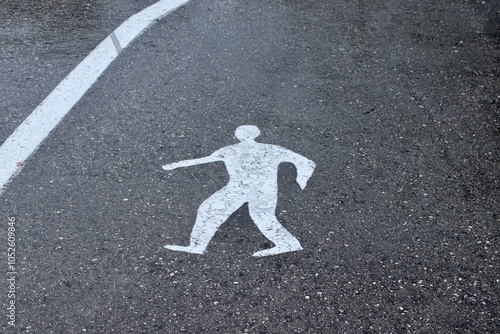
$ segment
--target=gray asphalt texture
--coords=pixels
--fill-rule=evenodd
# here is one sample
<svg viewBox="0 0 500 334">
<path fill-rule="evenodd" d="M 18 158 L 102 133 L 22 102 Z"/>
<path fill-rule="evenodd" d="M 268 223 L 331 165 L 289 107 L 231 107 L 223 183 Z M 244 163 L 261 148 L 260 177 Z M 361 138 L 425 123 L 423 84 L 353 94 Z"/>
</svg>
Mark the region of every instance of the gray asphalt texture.
<svg viewBox="0 0 500 334">
<path fill-rule="evenodd" d="M 194 0 L 162 20 L 127 48 L 47 139 L 0 196 L 2 227 L 9 217 L 17 218 L 17 315 L 15 328 L 2 321 L 3 331 L 28 333 L 500 333 L 499 267 L 500 205 L 500 106 L 499 81 L 500 3 L 493 1 L 270 1 Z M 187 245 L 199 204 L 229 180 L 223 164 L 216 163 L 163 172 L 163 164 L 207 155 L 220 148 L 237 142 L 232 133 L 242 123 L 260 127 L 259 142 L 281 145 L 316 162 L 317 168 L 304 191 L 295 183 L 296 170 L 289 163 L 280 166 L 277 218 L 301 243 L 305 250 L 263 258 L 251 257 L 252 253 L 272 246 L 251 222 L 246 205 L 232 215 L 215 236 L 203 256 L 165 250 L 163 244 Z M 59 41 L 69 27 L 34 17 L 37 24 L 29 28 L 37 43 L 15 42 L 24 38 L 23 21 L 15 20 L 16 13 L 60 11 L 54 1 L 33 10 L 8 1 L 2 4 L 1 15 L 14 19 L 2 22 L 1 49 L 2 101 L 2 131 L 11 129 L 101 40 L 122 21 L 103 9 L 93 9 L 103 22 L 91 27 L 77 5 L 73 12 L 80 26 L 66 42 Z M 114 1 L 125 18 L 151 1 Z M 7 228 L 2 228 L 0 238 L 6 240 Z M 105 2 L 87 1 L 92 8 Z"/>
</svg>

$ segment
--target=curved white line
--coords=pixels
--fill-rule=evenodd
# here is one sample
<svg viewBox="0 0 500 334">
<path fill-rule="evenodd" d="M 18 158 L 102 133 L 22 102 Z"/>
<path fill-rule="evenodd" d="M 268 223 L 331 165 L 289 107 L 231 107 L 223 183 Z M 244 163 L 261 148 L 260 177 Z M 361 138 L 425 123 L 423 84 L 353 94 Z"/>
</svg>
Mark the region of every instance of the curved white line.
<svg viewBox="0 0 500 334">
<path fill-rule="evenodd" d="M 38 147 L 42 142 L 87 91 L 122 50 L 126 48 L 130 43 L 158 20 L 189 1 L 190 0 L 162 0 L 146 8 L 140 12 L 132 16 L 124 22 L 104 40 L 65 78 L 58 85 L 8 138 L 0 147 L 0 194 L 4 187 L 11 178 L 20 171 L 24 162 Z"/>
</svg>

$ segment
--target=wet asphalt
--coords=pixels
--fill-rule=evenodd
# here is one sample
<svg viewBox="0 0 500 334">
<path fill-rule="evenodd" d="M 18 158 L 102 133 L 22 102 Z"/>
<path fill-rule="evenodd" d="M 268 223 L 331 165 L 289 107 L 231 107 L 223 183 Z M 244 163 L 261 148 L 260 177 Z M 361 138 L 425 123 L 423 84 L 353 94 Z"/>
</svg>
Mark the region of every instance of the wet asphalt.
<svg viewBox="0 0 500 334">
<path fill-rule="evenodd" d="M 18 333 L 500 333 L 499 297 L 500 176 L 499 3 L 494 1 L 284 1 L 194 0 L 158 22 L 118 56 L 102 76 L 30 158 L 0 196 L 0 239 L 7 240 L 8 218 L 16 218 L 16 326 L 2 322 L 2 331 Z M 0 5 L 0 143 L 101 40 L 125 19 L 155 1 L 6 1 Z M 160 169 L 166 163 L 205 156 L 224 146 L 237 143 L 233 131 L 245 123 L 260 127 L 259 142 L 281 145 L 314 161 L 317 168 L 303 191 L 295 181 L 296 171 L 292 164 L 281 164 L 278 176 L 279 196 L 276 214 L 280 222 L 299 240 L 305 250 L 261 258 L 250 254 L 272 246 L 252 222 L 246 204 L 233 214 L 219 230 L 203 256 L 166 250 L 164 244 L 187 245 L 199 205 L 229 181 L 223 164 L 216 163 L 169 171 Z M 6 281 L 2 293 L 3 308 L 7 320 L 8 285 Z M 7 244 L 0 249 L 7 274 Z"/>
</svg>

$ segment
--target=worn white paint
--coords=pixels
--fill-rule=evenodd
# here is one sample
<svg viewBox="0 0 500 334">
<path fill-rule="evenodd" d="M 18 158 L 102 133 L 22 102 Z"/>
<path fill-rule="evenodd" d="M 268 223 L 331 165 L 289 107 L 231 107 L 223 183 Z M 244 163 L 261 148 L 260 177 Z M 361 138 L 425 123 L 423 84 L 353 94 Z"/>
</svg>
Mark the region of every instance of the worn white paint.
<svg viewBox="0 0 500 334">
<path fill-rule="evenodd" d="M 29 157 L 69 111 L 73 107 L 117 56 L 124 49 L 138 36 L 157 21 L 175 9 L 188 2 L 188 0 L 162 0 L 150 6 L 126 20 L 110 35 L 103 41 L 70 73 L 6 140 L 0 147 L 0 193 L 11 177 L 15 175 L 24 164 L 25 160 Z"/>
<path fill-rule="evenodd" d="M 165 245 L 167 249 L 192 253 L 202 254 L 216 231 L 229 217 L 235 211 L 245 203 L 248 203 L 249 211 L 251 217 L 259 229 L 268 239 L 274 243 L 275 247 L 255 252 L 253 256 L 264 256 L 299 250 L 303 249 L 298 240 L 285 229 L 278 221 L 275 215 L 277 200 L 277 181 L 278 165 L 283 162 L 291 162 L 297 167 L 297 176 L 296 180 L 303 190 L 315 167 L 314 162 L 296 153 L 276 145 L 258 143 L 254 140 L 260 133 L 259 129 L 252 125 L 245 125 L 237 128 L 235 135 L 241 142 L 237 144 L 221 148 L 209 156 L 197 159 L 182 161 L 165 165 L 162 169 L 169 170 L 212 162 L 221 161 L 225 163 L 230 179 L 227 185 L 205 200 L 198 209 L 196 222 L 191 233 L 189 246 Z"/>
</svg>

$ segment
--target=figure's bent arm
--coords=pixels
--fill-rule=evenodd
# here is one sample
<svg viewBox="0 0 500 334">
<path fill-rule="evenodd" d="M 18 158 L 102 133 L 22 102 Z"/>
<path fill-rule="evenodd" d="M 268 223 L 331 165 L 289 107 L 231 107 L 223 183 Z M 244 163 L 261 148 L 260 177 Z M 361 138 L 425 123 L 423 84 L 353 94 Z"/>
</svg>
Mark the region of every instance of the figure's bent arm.
<svg viewBox="0 0 500 334">
<path fill-rule="evenodd" d="M 182 167 L 187 167 L 202 164 L 213 162 L 222 160 L 221 159 L 221 158 L 215 155 L 211 155 L 206 157 L 194 159 L 185 160 L 169 164 L 163 166 L 161 167 L 165 170 L 171 170 Z"/>
<path fill-rule="evenodd" d="M 299 185 L 300 185 L 301 189 L 302 189 L 306 188 L 307 182 L 313 173 L 316 165 L 314 162 L 308 159 L 304 159 L 307 161 L 300 162 L 296 164 L 297 172 L 297 176 L 296 180 Z"/>
<path fill-rule="evenodd" d="M 313 161 L 306 158 L 296 153 L 290 151 L 289 154 L 290 159 L 288 160 L 296 166 L 297 171 L 297 175 L 296 182 L 300 185 L 301 189 L 305 189 L 307 182 L 313 173 L 316 165 Z"/>
</svg>

